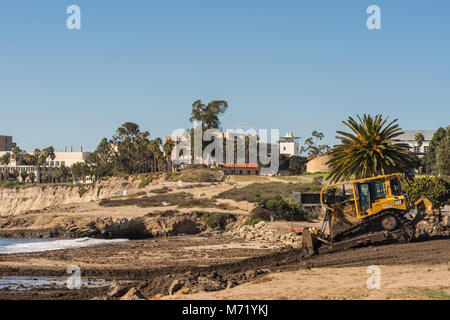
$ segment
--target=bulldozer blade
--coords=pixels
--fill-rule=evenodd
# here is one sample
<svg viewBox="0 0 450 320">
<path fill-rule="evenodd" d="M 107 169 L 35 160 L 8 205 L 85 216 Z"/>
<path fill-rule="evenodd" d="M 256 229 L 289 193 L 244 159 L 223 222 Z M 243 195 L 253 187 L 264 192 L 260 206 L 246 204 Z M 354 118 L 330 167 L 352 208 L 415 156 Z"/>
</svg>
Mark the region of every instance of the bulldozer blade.
<svg viewBox="0 0 450 320">
<path fill-rule="evenodd" d="M 303 249 L 306 254 L 311 256 L 317 253 L 318 249 L 317 244 L 317 240 L 315 234 L 311 233 L 312 232 L 308 229 L 304 229 L 302 235 L 302 247 Z"/>
</svg>

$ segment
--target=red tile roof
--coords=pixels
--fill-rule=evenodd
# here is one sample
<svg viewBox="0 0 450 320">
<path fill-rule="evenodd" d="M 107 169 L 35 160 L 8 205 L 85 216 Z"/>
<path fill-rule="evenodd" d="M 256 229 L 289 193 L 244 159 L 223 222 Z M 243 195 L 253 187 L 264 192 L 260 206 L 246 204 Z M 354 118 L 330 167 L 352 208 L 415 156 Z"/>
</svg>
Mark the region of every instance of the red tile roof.
<svg viewBox="0 0 450 320">
<path fill-rule="evenodd" d="M 229 163 L 220 163 L 217 165 L 229 168 L 258 168 L 258 164 L 247 164 L 241 163 L 237 164 Z"/>
</svg>

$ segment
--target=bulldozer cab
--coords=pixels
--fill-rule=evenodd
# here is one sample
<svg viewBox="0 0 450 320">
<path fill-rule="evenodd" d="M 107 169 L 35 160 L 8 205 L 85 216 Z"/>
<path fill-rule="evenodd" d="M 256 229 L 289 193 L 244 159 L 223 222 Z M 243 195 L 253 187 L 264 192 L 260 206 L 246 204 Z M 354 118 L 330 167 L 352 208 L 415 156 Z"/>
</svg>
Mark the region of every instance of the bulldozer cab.
<svg viewBox="0 0 450 320">
<path fill-rule="evenodd" d="M 323 188 L 321 192 L 321 202 L 323 206 L 331 212 L 339 215 L 346 214 L 359 220 L 363 218 L 389 209 L 403 211 L 408 210 L 409 206 L 407 199 L 401 188 L 400 179 L 404 177 L 403 174 L 392 174 L 377 177 L 348 181 L 329 185 Z"/>
</svg>

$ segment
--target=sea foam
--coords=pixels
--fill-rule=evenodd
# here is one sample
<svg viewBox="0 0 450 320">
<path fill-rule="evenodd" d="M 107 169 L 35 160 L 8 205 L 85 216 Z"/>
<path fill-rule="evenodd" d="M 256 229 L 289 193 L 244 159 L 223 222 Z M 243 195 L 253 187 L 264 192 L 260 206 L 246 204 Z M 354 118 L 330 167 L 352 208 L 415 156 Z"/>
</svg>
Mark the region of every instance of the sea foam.
<svg viewBox="0 0 450 320">
<path fill-rule="evenodd" d="M 80 238 L 78 239 L 58 239 L 52 240 L 30 239 L 9 239 L 6 241 L 0 241 L 0 254 L 26 253 L 50 251 L 56 250 L 80 248 L 81 247 L 87 247 L 99 245 L 123 243 L 129 241 L 128 239 L 114 239 L 110 240 L 86 238 Z"/>
</svg>

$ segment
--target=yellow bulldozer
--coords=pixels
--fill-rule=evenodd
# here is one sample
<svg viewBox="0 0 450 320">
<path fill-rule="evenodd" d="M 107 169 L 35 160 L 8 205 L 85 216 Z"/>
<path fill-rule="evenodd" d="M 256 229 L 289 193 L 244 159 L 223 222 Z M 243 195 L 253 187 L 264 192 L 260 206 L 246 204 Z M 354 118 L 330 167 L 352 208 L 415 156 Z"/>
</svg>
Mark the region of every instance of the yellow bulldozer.
<svg viewBox="0 0 450 320">
<path fill-rule="evenodd" d="M 360 246 L 390 242 L 408 242 L 415 238 L 438 236 L 448 236 L 450 228 L 449 216 L 442 217 L 439 208 L 434 208 L 431 201 L 424 196 L 417 200 L 414 204 L 410 204 L 407 195 L 402 191 L 401 182 L 404 178 L 403 174 L 396 173 L 369 178 L 341 182 L 325 186 L 321 191 L 320 198 L 324 215 L 320 229 L 314 228 L 307 228 L 303 230 L 302 239 L 302 247 L 307 254 L 312 255 L 322 252 L 327 252 L 346 249 Z"/>
</svg>

